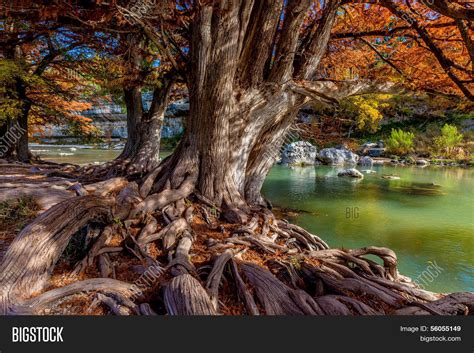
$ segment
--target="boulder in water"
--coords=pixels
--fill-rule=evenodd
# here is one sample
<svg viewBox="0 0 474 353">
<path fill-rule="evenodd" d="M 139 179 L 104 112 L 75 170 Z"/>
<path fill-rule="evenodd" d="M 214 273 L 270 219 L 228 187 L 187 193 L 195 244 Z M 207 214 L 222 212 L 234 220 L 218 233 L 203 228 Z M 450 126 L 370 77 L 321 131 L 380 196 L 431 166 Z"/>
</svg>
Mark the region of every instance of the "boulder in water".
<svg viewBox="0 0 474 353">
<path fill-rule="evenodd" d="M 372 166 L 374 164 L 372 158 L 368 157 L 369 156 L 366 156 L 362 157 L 359 161 L 359 165 L 364 166 Z"/>
<path fill-rule="evenodd" d="M 400 180 L 401 178 L 399 176 L 393 175 L 383 175 L 382 178 L 390 180 Z"/>
<path fill-rule="evenodd" d="M 345 147 L 340 148 L 328 148 L 322 149 L 318 155 L 318 159 L 322 161 L 324 164 L 335 165 L 342 165 L 347 164 L 352 165 L 356 165 L 360 157 Z"/>
<path fill-rule="evenodd" d="M 281 164 L 290 165 L 316 165 L 317 148 L 308 142 L 304 141 L 299 141 L 297 142 L 291 143 L 286 146 L 282 153 L 281 160 Z"/>
<path fill-rule="evenodd" d="M 362 178 L 364 177 L 363 174 L 356 169 L 354 168 L 350 168 L 352 169 L 347 169 L 340 171 L 337 175 L 340 177 L 347 177 L 358 178 Z"/>
</svg>

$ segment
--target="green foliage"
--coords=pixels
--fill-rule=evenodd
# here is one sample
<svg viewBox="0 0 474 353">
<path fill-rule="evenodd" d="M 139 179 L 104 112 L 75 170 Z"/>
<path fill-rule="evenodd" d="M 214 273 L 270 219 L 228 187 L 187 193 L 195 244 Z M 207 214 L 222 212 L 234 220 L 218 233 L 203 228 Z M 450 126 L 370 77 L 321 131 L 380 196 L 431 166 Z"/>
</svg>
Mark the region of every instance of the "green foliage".
<svg viewBox="0 0 474 353">
<path fill-rule="evenodd" d="M 122 221 L 119 217 L 115 217 L 113 220 L 114 224 L 115 224 L 121 228 L 125 227 L 124 226 L 124 225 Z"/>
<path fill-rule="evenodd" d="M 391 134 L 388 139 L 386 139 L 385 143 L 389 151 L 395 154 L 401 155 L 405 155 L 413 150 L 414 143 L 414 139 L 415 135 L 412 132 L 404 131 L 400 129 L 392 129 Z"/>
<path fill-rule="evenodd" d="M 343 109 L 343 113 L 355 120 L 358 130 L 375 133 L 379 128 L 379 124 L 383 117 L 382 110 L 390 107 L 388 101 L 391 97 L 391 95 L 370 95 L 368 96 L 358 96 L 350 97 L 342 101 L 341 105 Z"/>
<path fill-rule="evenodd" d="M 17 85 L 20 81 L 27 89 L 33 87 L 36 92 L 44 92 L 47 88 L 51 86 L 51 82 L 47 79 L 34 74 L 30 73 L 23 63 L 10 60 L 0 59 L 0 122 L 10 119 L 14 119 L 18 117 L 21 112 L 22 107 L 24 103 L 18 95 L 17 89 Z"/>
<path fill-rule="evenodd" d="M 457 127 L 453 125 L 445 124 L 441 129 L 441 135 L 436 137 L 433 139 L 435 150 L 439 153 L 447 157 L 452 158 L 456 160 L 462 160 L 470 158 L 469 154 L 470 153 L 463 148 L 458 146 L 462 141 L 464 137 L 460 132 L 459 134 Z"/>
<path fill-rule="evenodd" d="M 0 122 L 9 119 L 14 119 L 21 113 L 22 103 L 18 98 L 17 92 L 14 89 L 17 78 L 22 75 L 21 67 L 13 61 L 9 60 L 2 60 L 0 62 Z"/>
<path fill-rule="evenodd" d="M 448 115 L 451 120 L 457 121 L 460 121 L 470 119 L 474 119 L 474 112 L 454 112 Z"/>
<path fill-rule="evenodd" d="M 434 138 L 434 144 L 437 151 L 443 153 L 448 156 L 452 155 L 455 151 L 455 147 L 463 140 L 463 134 L 459 133 L 457 127 L 449 124 L 445 124 L 441 129 L 441 135 Z M 461 154 L 457 150 L 456 155 Z"/>
</svg>

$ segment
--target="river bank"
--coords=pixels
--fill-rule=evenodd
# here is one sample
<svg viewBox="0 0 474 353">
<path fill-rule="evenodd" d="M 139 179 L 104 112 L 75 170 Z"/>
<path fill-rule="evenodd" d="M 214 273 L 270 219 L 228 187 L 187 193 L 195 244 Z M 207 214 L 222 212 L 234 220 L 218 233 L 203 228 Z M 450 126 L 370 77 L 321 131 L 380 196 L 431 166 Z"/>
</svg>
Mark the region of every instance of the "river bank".
<svg viewBox="0 0 474 353">
<path fill-rule="evenodd" d="M 387 246 L 394 249 L 400 258 L 400 266 L 404 273 L 416 279 L 432 261 L 436 261 L 444 270 L 435 280 L 425 284 L 428 289 L 443 292 L 458 290 L 474 290 L 472 263 L 474 245 L 472 237 L 473 221 L 473 169 L 439 166 L 412 166 L 401 163 L 393 165 L 389 159 L 386 165 L 356 166 L 364 176 L 363 180 L 342 178 L 336 176 L 345 166 L 326 166 L 296 167 L 274 166 L 266 181 L 262 192 L 277 207 L 298 210 L 284 216 L 328 240 L 330 246 L 350 248 L 372 245 Z M 90 162 L 101 163 L 113 158 L 121 151 L 86 148 L 79 146 L 55 146 L 33 145 L 32 150 L 37 151 L 43 159 L 63 163 L 85 164 Z M 385 176 L 395 177 L 388 180 Z"/>
</svg>

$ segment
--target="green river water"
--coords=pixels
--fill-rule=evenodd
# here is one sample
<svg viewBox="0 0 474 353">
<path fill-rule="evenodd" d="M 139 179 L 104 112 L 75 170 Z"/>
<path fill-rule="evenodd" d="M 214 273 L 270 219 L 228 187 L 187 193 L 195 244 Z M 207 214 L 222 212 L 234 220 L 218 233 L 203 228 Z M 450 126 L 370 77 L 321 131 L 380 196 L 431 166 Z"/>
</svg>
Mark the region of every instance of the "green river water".
<svg viewBox="0 0 474 353">
<path fill-rule="evenodd" d="M 421 282 L 426 289 L 440 292 L 461 291 L 474 291 L 474 170 L 460 168 L 374 167 L 371 174 L 360 168 L 366 177 L 362 180 L 337 177 L 338 168 L 325 166 L 292 168 L 275 166 L 270 173 L 263 188 L 264 195 L 276 206 L 289 209 L 300 210 L 290 220 L 317 234 L 327 241 L 331 247 L 355 248 L 369 246 L 387 246 L 398 254 L 400 272 L 415 279 L 431 265 L 437 268 L 433 273 L 436 278 L 422 277 Z M 79 164 L 108 161 L 118 155 L 119 151 L 111 150 L 83 149 L 78 146 L 59 147 L 55 146 L 33 145 L 32 150 L 44 158 L 58 162 L 67 162 Z M 397 175 L 401 180 L 388 180 L 381 177 L 385 175 Z"/>
</svg>

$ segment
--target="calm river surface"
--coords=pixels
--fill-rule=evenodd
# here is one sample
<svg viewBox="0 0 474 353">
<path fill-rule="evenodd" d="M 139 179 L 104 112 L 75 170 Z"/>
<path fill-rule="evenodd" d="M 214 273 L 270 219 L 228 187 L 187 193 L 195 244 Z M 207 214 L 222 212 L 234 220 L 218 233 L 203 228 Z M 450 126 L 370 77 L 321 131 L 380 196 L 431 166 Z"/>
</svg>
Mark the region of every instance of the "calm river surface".
<svg viewBox="0 0 474 353">
<path fill-rule="evenodd" d="M 377 167 L 372 168 L 372 173 L 366 173 L 367 168 L 357 168 L 363 171 L 365 177 L 362 181 L 337 177 L 338 168 L 325 166 L 290 168 L 275 165 L 265 182 L 263 193 L 276 206 L 303 211 L 295 214 L 291 220 L 324 238 L 331 247 L 355 248 L 369 246 L 387 246 L 398 254 L 400 272 L 416 279 L 432 262 L 442 269 L 437 278 L 424 284 L 427 289 L 440 292 L 459 291 L 474 291 L 474 170 L 457 168 Z M 108 161 L 118 155 L 121 151 L 86 148 L 79 146 L 54 146 L 32 145 L 31 149 L 45 159 L 80 164 Z M 382 175 L 398 175 L 400 180 L 383 180 Z"/>
<path fill-rule="evenodd" d="M 437 278 L 425 284 L 427 289 L 441 292 L 454 291 L 474 291 L 474 177 L 472 169 L 451 168 L 383 167 L 372 167 L 374 173 L 366 174 L 362 181 L 337 176 L 338 168 L 322 166 L 290 169 L 285 167 L 275 166 L 266 180 L 263 191 L 266 197 L 278 206 L 307 211 L 295 217 L 291 220 L 319 235 L 328 242 L 331 247 L 355 248 L 369 246 L 385 246 L 394 250 L 398 255 L 400 272 L 415 279 L 433 262 L 443 269 Z M 400 180 L 388 180 L 381 177 L 388 174 L 400 176 Z M 368 168 L 357 168 L 363 170 Z"/>
</svg>

